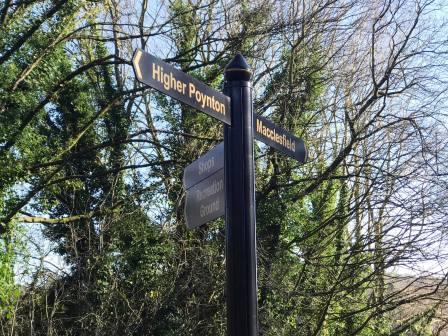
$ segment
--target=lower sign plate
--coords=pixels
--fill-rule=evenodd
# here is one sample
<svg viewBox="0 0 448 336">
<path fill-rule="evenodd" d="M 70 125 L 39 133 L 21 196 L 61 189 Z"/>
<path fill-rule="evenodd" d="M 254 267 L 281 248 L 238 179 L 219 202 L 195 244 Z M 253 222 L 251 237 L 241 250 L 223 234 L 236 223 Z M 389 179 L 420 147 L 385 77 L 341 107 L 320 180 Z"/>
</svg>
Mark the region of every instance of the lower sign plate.
<svg viewBox="0 0 448 336">
<path fill-rule="evenodd" d="M 189 229 L 192 229 L 208 222 L 224 215 L 225 213 L 225 194 L 224 169 L 220 169 L 220 170 L 188 189 L 186 193 L 185 215 L 186 219 L 186 224 Z"/>
</svg>

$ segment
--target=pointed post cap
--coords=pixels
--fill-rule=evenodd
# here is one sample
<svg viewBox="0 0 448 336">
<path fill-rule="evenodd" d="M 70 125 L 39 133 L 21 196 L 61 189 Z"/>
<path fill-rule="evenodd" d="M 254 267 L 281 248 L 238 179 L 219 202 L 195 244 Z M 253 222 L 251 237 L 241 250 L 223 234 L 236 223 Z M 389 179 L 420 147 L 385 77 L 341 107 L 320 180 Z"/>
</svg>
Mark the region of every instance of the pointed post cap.
<svg viewBox="0 0 448 336">
<path fill-rule="evenodd" d="M 245 81 L 249 81 L 251 77 L 252 73 L 244 57 L 239 53 L 226 65 L 224 74 L 226 80 L 231 81 L 240 80 Z"/>
</svg>

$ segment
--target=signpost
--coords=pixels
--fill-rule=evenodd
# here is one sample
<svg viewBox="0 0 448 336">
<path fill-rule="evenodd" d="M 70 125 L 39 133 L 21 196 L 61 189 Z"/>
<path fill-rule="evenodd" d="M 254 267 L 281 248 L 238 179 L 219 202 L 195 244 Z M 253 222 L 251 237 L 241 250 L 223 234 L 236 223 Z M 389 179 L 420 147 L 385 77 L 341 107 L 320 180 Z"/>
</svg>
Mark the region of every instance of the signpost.
<svg viewBox="0 0 448 336">
<path fill-rule="evenodd" d="M 229 336 L 254 336 L 258 335 L 257 298 L 256 219 L 253 138 L 263 142 L 300 162 L 305 163 L 307 155 L 303 140 L 284 130 L 265 118 L 253 115 L 251 72 L 243 56 L 239 54 L 225 68 L 225 95 L 142 50 L 136 49 L 132 61 L 135 74 L 138 80 L 225 123 L 224 140 L 225 141 L 185 168 L 183 181 L 186 192 L 185 213 L 187 228 L 194 228 L 225 214 L 226 222 L 227 325 Z"/>
<path fill-rule="evenodd" d="M 187 74 L 179 70 L 167 63 L 140 49 L 136 49 L 132 61 L 133 66 L 136 77 L 139 81 L 152 87 L 163 93 L 168 95 L 230 125 L 231 121 L 230 114 L 230 99 L 226 96 Z"/>
<path fill-rule="evenodd" d="M 255 203 L 253 133 L 253 111 L 251 73 L 243 56 L 239 54 L 225 68 L 225 91 L 231 98 L 232 127 L 226 126 L 224 130 L 225 152 L 225 168 L 226 190 L 228 194 L 226 201 L 226 270 L 227 303 L 227 331 L 229 335 L 254 336 L 258 335 L 257 296 L 256 224 L 255 211 Z"/>
</svg>

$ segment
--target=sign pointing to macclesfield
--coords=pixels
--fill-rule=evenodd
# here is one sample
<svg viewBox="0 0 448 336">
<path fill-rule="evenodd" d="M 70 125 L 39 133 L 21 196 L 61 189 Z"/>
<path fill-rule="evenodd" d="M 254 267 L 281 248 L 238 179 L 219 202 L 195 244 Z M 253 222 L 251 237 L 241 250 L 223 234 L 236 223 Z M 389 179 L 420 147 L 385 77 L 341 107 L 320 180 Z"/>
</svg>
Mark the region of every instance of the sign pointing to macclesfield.
<svg viewBox="0 0 448 336">
<path fill-rule="evenodd" d="M 140 49 L 136 49 L 132 61 L 135 74 L 139 81 L 152 87 L 161 92 L 166 94 L 203 112 L 229 125 L 231 124 L 230 109 L 230 98 L 222 93 L 215 90 L 191 76 L 177 69 L 171 65 L 163 61 Z"/>
<path fill-rule="evenodd" d="M 254 115 L 254 137 L 259 140 L 265 143 L 291 157 L 302 163 L 306 163 L 307 154 L 304 142 L 303 140 L 288 132 L 274 124 L 274 123 L 263 117 L 258 115 Z"/>
</svg>

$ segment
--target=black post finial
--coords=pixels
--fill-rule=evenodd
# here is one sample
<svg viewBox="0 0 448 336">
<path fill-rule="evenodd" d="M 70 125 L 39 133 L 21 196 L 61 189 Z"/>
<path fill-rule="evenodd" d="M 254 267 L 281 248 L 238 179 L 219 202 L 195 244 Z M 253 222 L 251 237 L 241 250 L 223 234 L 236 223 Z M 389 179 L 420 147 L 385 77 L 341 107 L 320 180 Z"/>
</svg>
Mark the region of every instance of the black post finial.
<svg viewBox="0 0 448 336">
<path fill-rule="evenodd" d="M 239 53 L 226 65 L 224 74 L 226 80 L 230 81 L 237 80 L 241 80 L 246 81 L 250 80 L 252 73 L 249 66 L 246 61 L 246 59 Z"/>
</svg>

